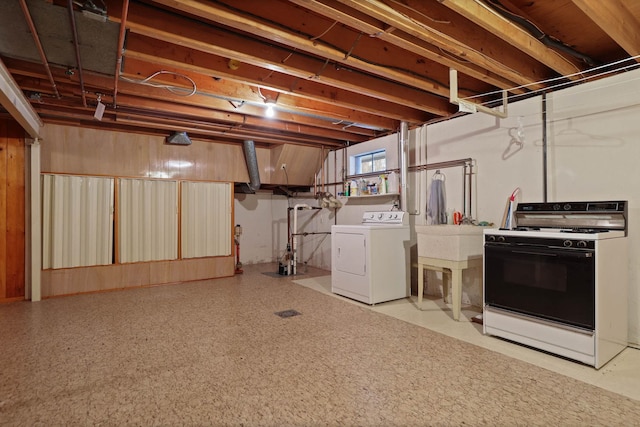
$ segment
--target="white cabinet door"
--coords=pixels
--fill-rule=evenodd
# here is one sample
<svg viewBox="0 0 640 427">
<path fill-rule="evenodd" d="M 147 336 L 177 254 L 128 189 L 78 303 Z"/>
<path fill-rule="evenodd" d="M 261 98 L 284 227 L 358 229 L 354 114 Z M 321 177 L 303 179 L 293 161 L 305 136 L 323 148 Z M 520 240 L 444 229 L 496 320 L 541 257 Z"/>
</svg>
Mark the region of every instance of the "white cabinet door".
<svg viewBox="0 0 640 427">
<path fill-rule="evenodd" d="M 335 256 L 334 260 L 336 264 L 336 269 L 339 271 L 360 276 L 364 276 L 366 273 L 366 240 L 364 234 L 350 233 L 335 233 L 333 236 L 334 240 Z"/>
</svg>

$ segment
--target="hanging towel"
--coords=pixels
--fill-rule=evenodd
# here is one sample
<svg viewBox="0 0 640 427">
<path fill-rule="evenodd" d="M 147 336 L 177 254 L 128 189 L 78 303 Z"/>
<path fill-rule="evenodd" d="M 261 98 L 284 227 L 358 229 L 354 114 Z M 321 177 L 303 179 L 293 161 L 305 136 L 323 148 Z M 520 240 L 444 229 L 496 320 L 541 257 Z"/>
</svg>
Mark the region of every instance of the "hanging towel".
<svg viewBox="0 0 640 427">
<path fill-rule="evenodd" d="M 444 180 L 440 179 L 433 179 L 431 183 L 430 193 L 429 194 L 426 213 L 428 226 L 429 225 L 447 224 L 446 205 L 446 197 L 444 184 Z"/>
</svg>

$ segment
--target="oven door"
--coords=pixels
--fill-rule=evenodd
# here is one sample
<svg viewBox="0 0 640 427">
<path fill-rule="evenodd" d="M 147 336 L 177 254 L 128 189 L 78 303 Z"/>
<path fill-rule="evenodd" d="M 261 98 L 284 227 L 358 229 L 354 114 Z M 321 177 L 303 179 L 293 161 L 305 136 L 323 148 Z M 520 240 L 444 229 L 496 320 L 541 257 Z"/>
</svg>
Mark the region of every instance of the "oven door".
<svg viewBox="0 0 640 427">
<path fill-rule="evenodd" d="M 510 245 L 485 243 L 484 264 L 485 277 L 484 288 L 485 305 L 504 309 L 591 330 L 595 330 L 595 254 L 593 249 L 572 249 L 531 245 Z"/>
</svg>

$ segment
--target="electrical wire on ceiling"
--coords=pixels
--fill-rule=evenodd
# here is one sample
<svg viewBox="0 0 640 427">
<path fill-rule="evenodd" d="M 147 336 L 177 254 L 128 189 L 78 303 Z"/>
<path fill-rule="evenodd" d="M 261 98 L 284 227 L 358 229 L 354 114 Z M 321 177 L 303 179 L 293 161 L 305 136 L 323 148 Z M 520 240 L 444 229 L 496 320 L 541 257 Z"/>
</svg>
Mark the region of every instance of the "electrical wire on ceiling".
<svg viewBox="0 0 640 427">
<path fill-rule="evenodd" d="M 184 93 L 186 89 L 181 87 L 164 84 L 155 84 L 148 81 L 150 78 L 162 72 L 158 72 L 142 80 L 131 79 L 123 76 L 119 78 L 125 81 L 136 84 L 140 84 L 155 87 L 163 88 L 183 96 L 190 96 L 196 94 L 213 98 L 225 100 L 230 103 L 236 109 L 246 105 L 251 105 L 262 106 L 265 104 L 221 96 L 206 92 L 198 91 L 194 81 L 194 88 L 189 94 L 185 95 Z M 298 107 L 296 114 L 317 119 L 331 121 L 334 119 L 307 112 Z M 346 129 L 346 127 L 354 126 L 359 128 L 377 131 L 387 131 L 387 129 L 380 129 L 380 128 L 360 123 L 351 122 L 348 126 L 343 127 L 342 129 Z M 263 100 L 267 99 L 262 94 L 259 87 L 258 88 L 259 93 Z M 191 79 L 184 75 L 184 77 L 192 81 Z M 170 72 L 168 73 L 178 74 Z"/>
<path fill-rule="evenodd" d="M 640 59 L 640 54 L 632 57 L 627 58 L 607 64 L 600 65 L 584 71 L 563 76 L 561 76 L 507 89 L 504 91 L 511 92 L 523 88 L 536 85 L 541 85 L 561 81 L 561 82 L 553 85 L 522 94 L 516 94 L 509 96 L 509 100 L 516 100 L 522 97 L 528 97 L 540 93 L 548 92 L 566 86 L 572 86 L 589 80 L 624 71 L 640 68 L 640 64 L 636 61 Z M 490 97 L 497 94 L 503 94 L 503 89 L 482 94 L 459 99 L 464 100 L 470 100 L 481 97 Z M 573 80 L 567 81 L 569 77 L 574 77 L 577 76 L 583 76 L 577 80 Z M 480 105 L 486 105 L 494 103 L 496 101 L 486 101 Z M 627 62 L 632 62 L 628 65 L 617 67 L 617 66 Z"/>
<path fill-rule="evenodd" d="M 508 20 L 515 23 L 546 46 L 551 48 L 560 50 L 584 62 L 589 66 L 596 66 L 600 64 L 590 57 L 578 51 L 554 37 L 548 35 L 532 22 L 524 17 L 512 12 L 506 8 L 497 0 L 488 0 L 488 3 L 494 8 L 489 10 L 495 11 Z"/>
<path fill-rule="evenodd" d="M 313 41 L 318 39 L 322 37 L 328 33 L 337 23 L 338 25 L 338 21 L 336 20 L 323 32 L 317 36 L 313 37 L 310 37 L 309 40 Z"/>
<path fill-rule="evenodd" d="M 262 94 L 261 89 L 258 85 L 257 89 L 258 95 L 262 98 L 264 102 L 267 102 L 267 98 Z"/>
<path fill-rule="evenodd" d="M 377 67 L 403 72 L 410 76 L 422 79 L 427 83 L 434 84 L 443 87 L 449 87 L 446 83 L 420 73 L 409 69 L 388 64 L 379 63 L 343 50 L 338 46 L 323 40 L 318 39 L 327 32 L 315 36 L 295 30 L 280 23 L 225 4 L 225 7 L 237 14 L 249 17 L 255 20 L 264 22 L 292 33 L 299 34 L 315 41 L 321 41 L 324 45 L 342 53 L 344 55 L 349 53 L 348 57 L 353 58 L 364 63 Z M 319 59 L 315 56 L 299 52 L 296 47 L 292 50 L 287 49 L 290 53 L 281 62 L 283 63 L 290 58 L 293 54 L 297 54 L 307 59 Z M 322 72 L 331 61 L 327 58 L 319 73 L 309 76 L 308 79 L 319 78 Z M 343 67 L 335 61 L 336 69 L 340 69 L 365 74 L 367 74 L 351 67 Z M 485 60 L 496 62 L 481 52 L 473 51 L 485 58 Z M 402 15 L 425 28 L 429 28 L 408 16 Z M 469 92 L 476 92 L 468 88 L 460 87 L 461 90 Z M 426 17 L 431 21 L 440 22 L 432 18 Z M 239 36 L 249 38 L 245 35 L 238 33 Z M 376 77 L 382 80 L 387 80 L 381 77 Z M 504 64 L 497 64 L 504 68 Z M 402 85 L 402 82 L 395 82 Z M 510 71 L 516 72 L 514 69 Z M 447 21 L 442 23 L 448 23 Z M 282 48 L 282 46 L 277 47 Z"/>
<path fill-rule="evenodd" d="M 140 80 L 132 79 L 122 76 L 120 78 L 128 82 L 160 88 L 163 88 L 177 95 L 188 97 L 193 95 L 197 93 L 197 86 L 194 80 L 187 76 L 186 75 L 170 71 L 161 70 L 156 72 L 144 79 Z M 189 93 L 185 94 L 185 89 L 180 87 L 173 86 L 173 85 L 153 83 L 149 81 L 160 74 L 168 74 L 177 76 L 189 81 L 192 85 L 192 89 Z"/>
</svg>

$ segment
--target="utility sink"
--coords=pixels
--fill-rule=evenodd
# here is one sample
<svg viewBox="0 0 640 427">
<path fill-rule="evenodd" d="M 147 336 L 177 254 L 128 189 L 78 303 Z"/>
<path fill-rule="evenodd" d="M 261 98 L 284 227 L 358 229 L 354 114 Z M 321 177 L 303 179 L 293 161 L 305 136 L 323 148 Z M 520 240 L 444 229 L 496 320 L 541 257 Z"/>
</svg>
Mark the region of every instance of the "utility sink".
<svg viewBox="0 0 640 427">
<path fill-rule="evenodd" d="M 416 225 L 418 252 L 418 257 L 441 259 L 452 261 L 462 261 L 467 260 L 472 257 L 482 256 L 483 250 L 483 231 L 486 227 L 471 225 L 441 225 Z"/>
</svg>

